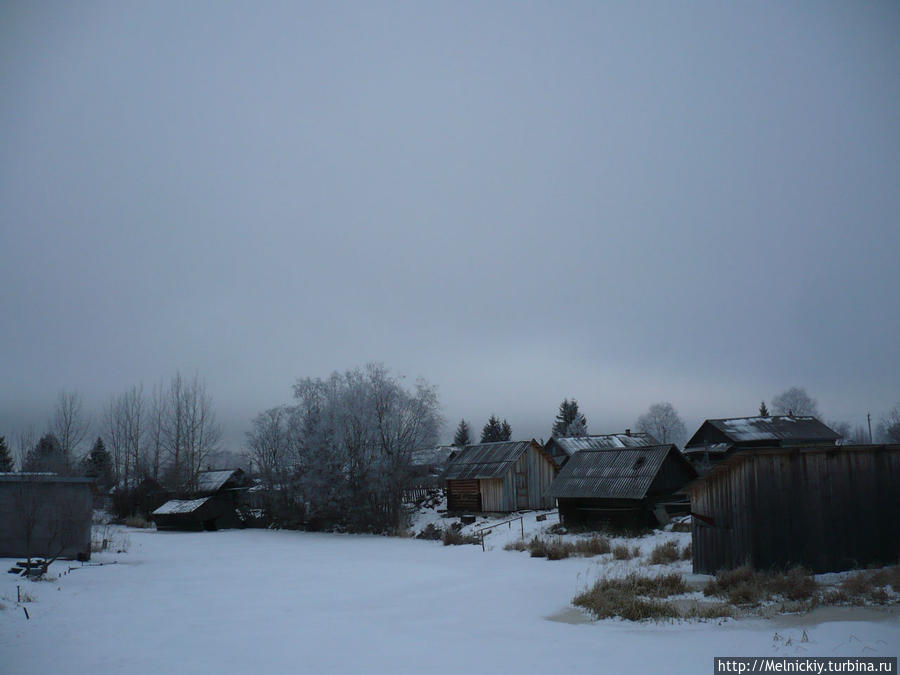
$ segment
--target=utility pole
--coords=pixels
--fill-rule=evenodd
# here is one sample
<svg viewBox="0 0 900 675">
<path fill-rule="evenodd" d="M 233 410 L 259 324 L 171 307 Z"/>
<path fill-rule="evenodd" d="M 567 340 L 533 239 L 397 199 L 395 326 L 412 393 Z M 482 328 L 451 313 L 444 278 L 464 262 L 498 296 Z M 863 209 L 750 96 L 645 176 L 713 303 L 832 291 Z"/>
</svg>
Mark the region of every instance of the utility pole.
<svg viewBox="0 0 900 675">
<path fill-rule="evenodd" d="M 871 417 L 870 413 L 867 412 L 867 419 L 869 435 L 869 443 L 871 444 L 873 443 L 872 436 L 871 421 Z"/>
</svg>

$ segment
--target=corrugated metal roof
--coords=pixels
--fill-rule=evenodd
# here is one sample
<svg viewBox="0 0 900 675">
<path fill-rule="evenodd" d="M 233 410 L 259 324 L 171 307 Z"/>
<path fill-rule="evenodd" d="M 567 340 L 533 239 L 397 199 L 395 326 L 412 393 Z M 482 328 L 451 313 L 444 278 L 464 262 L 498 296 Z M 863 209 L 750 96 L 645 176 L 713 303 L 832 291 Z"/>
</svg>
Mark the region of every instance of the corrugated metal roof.
<svg viewBox="0 0 900 675">
<path fill-rule="evenodd" d="M 170 500 L 165 503 L 154 511 L 151 515 L 166 515 L 188 513 L 192 512 L 207 502 L 211 497 L 189 500 Z"/>
<path fill-rule="evenodd" d="M 243 473 L 239 469 L 233 470 L 221 470 L 200 472 L 197 477 L 197 492 L 202 493 L 207 492 L 212 493 L 216 492 L 233 476 L 239 472 Z"/>
<path fill-rule="evenodd" d="M 811 416 L 782 416 L 760 417 L 752 417 L 707 420 L 703 423 L 713 426 L 726 436 L 733 443 L 743 443 L 763 441 L 836 441 L 840 436 L 816 418 Z M 695 441 L 701 434 L 703 424 L 701 428 L 687 444 L 686 449 L 704 445 L 699 439 Z"/>
<path fill-rule="evenodd" d="M 570 456 L 581 450 L 589 450 L 611 448 L 639 447 L 658 444 L 658 441 L 647 432 L 636 432 L 629 434 L 621 433 L 585 436 L 581 437 L 553 437 L 553 444 L 565 451 Z"/>
<path fill-rule="evenodd" d="M 466 446 L 448 465 L 443 476 L 444 480 L 463 480 L 500 478 L 504 476 L 511 467 L 526 450 L 532 441 L 519 441 L 517 442 L 498 442 Z"/>
<path fill-rule="evenodd" d="M 416 450 L 411 453 L 410 463 L 414 466 L 426 466 L 443 464 L 447 462 L 451 454 L 459 450 L 457 446 L 440 446 L 432 448 L 427 448 Z"/>
<path fill-rule="evenodd" d="M 643 499 L 669 452 L 679 452 L 674 445 L 655 445 L 636 448 L 585 450 L 578 451 L 571 457 L 550 486 L 548 494 L 556 498 L 584 498 Z"/>
</svg>

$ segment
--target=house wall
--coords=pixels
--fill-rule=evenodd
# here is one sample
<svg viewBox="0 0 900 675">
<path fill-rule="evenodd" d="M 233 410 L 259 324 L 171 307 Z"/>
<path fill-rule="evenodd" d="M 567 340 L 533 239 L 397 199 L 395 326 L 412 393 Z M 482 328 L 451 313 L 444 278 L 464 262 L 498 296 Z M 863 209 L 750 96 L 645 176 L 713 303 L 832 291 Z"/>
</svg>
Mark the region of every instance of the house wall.
<svg viewBox="0 0 900 675">
<path fill-rule="evenodd" d="M 40 480 L 0 480 L 0 557 L 20 557 L 31 556 L 89 559 L 91 551 L 91 527 L 93 500 L 90 482 L 61 482 Z"/>
<path fill-rule="evenodd" d="M 479 480 L 446 480 L 447 487 L 448 511 L 482 511 L 482 500 L 480 492 Z"/>
<path fill-rule="evenodd" d="M 900 445 L 850 447 L 840 446 L 814 450 L 804 449 L 749 454 L 690 489 L 692 512 L 713 519 L 710 524 L 695 516 L 692 528 L 694 572 L 707 573 L 748 563 L 759 569 L 803 565 L 817 572 L 836 571 L 874 564 L 888 564 L 900 557 Z"/>
<path fill-rule="evenodd" d="M 507 496 L 508 492 L 508 479 L 485 479 L 478 481 L 480 490 L 482 511 L 489 512 L 501 512 L 511 510 L 507 508 L 508 502 Z"/>
<path fill-rule="evenodd" d="M 554 500 L 545 494 L 558 472 L 557 468 L 550 458 L 532 444 L 518 461 L 516 470 L 526 472 L 528 479 L 528 508 L 532 509 L 553 508 Z"/>
</svg>

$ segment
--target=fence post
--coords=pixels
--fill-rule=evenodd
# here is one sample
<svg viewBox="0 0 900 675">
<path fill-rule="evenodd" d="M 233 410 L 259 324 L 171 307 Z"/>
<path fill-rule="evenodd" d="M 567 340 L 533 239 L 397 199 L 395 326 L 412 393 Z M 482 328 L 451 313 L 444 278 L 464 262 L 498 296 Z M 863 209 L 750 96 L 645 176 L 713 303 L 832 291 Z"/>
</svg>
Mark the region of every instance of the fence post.
<svg viewBox="0 0 900 675">
<path fill-rule="evenodd" d="M 524 542 L 524 519 L 522 518 L 520 518 L 521 531 L 522 535 L 522 539 Z"/>
</svg>

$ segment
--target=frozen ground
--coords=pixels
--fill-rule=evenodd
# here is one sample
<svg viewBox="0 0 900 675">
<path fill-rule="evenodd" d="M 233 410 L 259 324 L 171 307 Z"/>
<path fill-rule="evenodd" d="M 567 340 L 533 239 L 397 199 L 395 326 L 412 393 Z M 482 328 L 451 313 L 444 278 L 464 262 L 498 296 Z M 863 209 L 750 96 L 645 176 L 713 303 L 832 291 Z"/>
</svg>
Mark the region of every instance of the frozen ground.
<svg viewBox="0 0 900 675">
<path fill-rule="evenodd" d="M 513 529 L 503 525 L 488 536 L 489 552 L 477 546 L 444 547 L 438 542 L 380 537 L 255 530 L 202 533 L 161 533 L 151 530 L 127 530 L 129 552 L 96 554 L 93 562 L 113 562 L 61 574 L 71 563 L 54 563 L 55 581 L 28 582 L 5 572 L 13 560 L 0 560 L 0 672 L 245 673 L 249 672 L 406 673 L 710 672 L 713 655 L 845 655 L 896 656 L 900 650 L 900 617 L 870 610 L 834 609 L 804 617 L 696 623 L 633 624 L 616 620 L 590 621 L 568 603 L 605 565 L 600 559 L 544 560 L 501 548 Z M 27 605 L 31 621 L 16 604 L 16 583 L 34 597 Z M 671 534 L 648 537 L 642 549 L 662 537 L 685 537 Z M 529 531 L 553 522 L 537 523 L 531 513 Z"/>
</svg>

